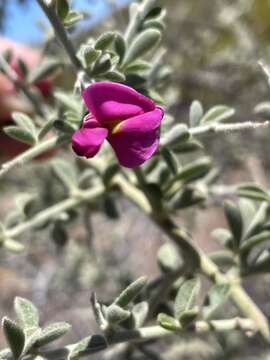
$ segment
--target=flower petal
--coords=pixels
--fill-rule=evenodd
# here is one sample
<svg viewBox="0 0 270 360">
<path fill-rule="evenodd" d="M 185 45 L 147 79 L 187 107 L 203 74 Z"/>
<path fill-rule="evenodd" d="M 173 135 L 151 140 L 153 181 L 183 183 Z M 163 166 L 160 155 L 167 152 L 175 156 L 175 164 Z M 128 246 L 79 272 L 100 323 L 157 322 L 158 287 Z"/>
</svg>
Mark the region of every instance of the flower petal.
<svg viewBox="0 0 270 360">
<path fill-rule="evenodd" d="M 90 114 L 90 113 L 86 115 L 83 120 L 83 126 L 81 127 L 86 128 L 94 128 L 101 127 L 101 125 L 92 114 Z"/>
<path fill-rule="evenodd" d="M 122 122 L 113 134 L 109 135 L 108 140 L 113 148 L 120 163 L 122 165 L 126 167 L 132 168 L 140 165 L 151 157 L 157 149 L 159 144 L 159 138 L 158 129 L 164 113 L 162 109 L 156 108 L 155 110 L 129 119 Z"/>
<path fill-rule="evenodd" d="M 94 157 L 99 150 L 101 145 L 105 139 L 108 135 L 108 130 L 104 128 L 81 128 L 81 129 L 75 132 L 72 137 L 72 147 L 76 154 L 80 156 L 84 156 L 87 158 Z"/>
<path fill-rule="evenodd" d="M 110 82 L 100 82 L 89 85 L 83 92 L 83 96 L 85 103 L 89 110 L 100 123 L 104 123 L 108 121 L 114 121 L 116 120 L 121 121 L 126 119 L 155 109 L 155 103 L 151 100 L 128 86 L 122 84 Z"/>
</svg>

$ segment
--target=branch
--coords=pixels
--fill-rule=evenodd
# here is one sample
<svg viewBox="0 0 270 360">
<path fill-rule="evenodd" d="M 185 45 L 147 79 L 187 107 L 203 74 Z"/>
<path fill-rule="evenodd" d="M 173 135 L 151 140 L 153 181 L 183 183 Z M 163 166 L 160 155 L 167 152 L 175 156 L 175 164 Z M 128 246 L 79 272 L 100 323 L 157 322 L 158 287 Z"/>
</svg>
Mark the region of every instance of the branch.
<svg viewBox="0 0 270 360">
<path fill-rule="evenodd" d="M 7 173 L 12 169 L 23 165 L 29 161 L 49 150 L 53 148 L 57 145 L 65 142 L 67 138 L 59 136 L 56 136 L 52 138 L 39 143 L 30 148 L 19 155 L 10 161 L 7 162 L 3 164 L 0 168 L 0 178 Z"/>
<path fill-rule="evenodd" d="M 177 334 L 190 333 L 202 334 L 211 332 L 213 331 L 221 333 L 236 330 L 241 330 L 248 335 L 256 333 L 256 326 L 252 320 L 243 318 L 235 318 L 231 319 L 217 320 L 207 321 L 198 321 L 184 329 L 179 324 L 179 329 L 176 331 L 169 331 L 160 326 L 155 326 L 145 327 L 135 330 L 122 330 L 111 333 L 106 338 L 107 346 L 115 345 L 120 343 L 131 342 L 137 343 L 138 342 L 153 340 Z M 77 345 L 73 344 L 61 349 L 51 350 L 42 350 L 38 351 L 39 355 L 48 359 L 62 359 L 68 356 L 68 350 Z M 88 355 L 104 350 L 94 344 L 92 346 L 89 341 L 89 345 L 83 352 L 83 356 Z"/>
<path fill-rule="evenodd" d="M 24 232 L 32 228 L 45 223 L 45 222 L 54 218 L 59 214 L 72 208 L 74 208 L 83 203 L 88 202 L 97 198 L 102 195 L 104 191 L 104 186 L 100 185 L 88 190 L 78 190 L 78 192 L 70 198 L 66 199 L 42 211 L 37 214 L 31 219 L 21 223 L 12 228 L 5 231 L 1 234 L 1 239 L 3 240 L 11 238 L 16 238 Z"/>
<path fill-rule="evenodd" d="M 50 22 L 54 30 L 56 36 L 58 40 L 63 46 L 73 65 L 75 69 L 75 70 L 79 71 L 83 69 L 76 55 L 76 52 L 71 41 L 70 40 L 63 26 L 54 9 L 52 5 L 51 6 L 46 4 L 45 4 L 44 0 L 36 0 L 40 6 Z"/>
<path fill-rule="evenodd" d="M 204 125 L 196 127 L 190 128 L 189 131 L 191 135 L 199 135 L 207 133 L 213 133 L 228 132 L 245 130 L 250 129 L 266 128 L 269 127 L 269 121 L 261 122 L 253 122 L 250 121 L 246 122 L 239 123 L 221 124 L 214 124 Z"/>
<path fill-rule="evenodd" d="M 266 317 L 241 286 L 240 279 L 232 276 L 221 273 L 216 265 L 192 240 L 191 236 L 184 230 L 179 228 L 170 218 L 165 212 L 161 213 L 160 210 L 156 211 L 155 206 L 151 201 L 151 196 L 147 196 L 147 190 L 145 187 L 145 182 L 144 175 L 138 167 L 135 172 L 139 184 L 144 193 L 152 209 L 152 219 L 172 241 L 174 241 L 183 253 L 185 258 L 193 259 L 196 255 L 198 257 L 200 269 L 207 277 L 217 284 L 222 284 L 226 283 L 230 285 L 231 289 L 230 292 L 230 296 L 236 305 L 244 315 L 254 321 L 258 329 L 265 339 L 270 343 L 270 333 L 268 321 Z M 136 199 L 131 199 L 139 205 Z"/>
<path fill-rule="evenodd" d="M 2 55 L 0 53 L 0 67 L 3 72 L 9 80 L 13 83 L 16 88 L 20 89 L 32 105 L 38 115 L 43 116 L 44 116 L 40 103 L 36 97 L 36 96 L 32 94 L 25 83 L 21 80 L 20 79 L 17 74 L 11 67 Z"/>
</svg>

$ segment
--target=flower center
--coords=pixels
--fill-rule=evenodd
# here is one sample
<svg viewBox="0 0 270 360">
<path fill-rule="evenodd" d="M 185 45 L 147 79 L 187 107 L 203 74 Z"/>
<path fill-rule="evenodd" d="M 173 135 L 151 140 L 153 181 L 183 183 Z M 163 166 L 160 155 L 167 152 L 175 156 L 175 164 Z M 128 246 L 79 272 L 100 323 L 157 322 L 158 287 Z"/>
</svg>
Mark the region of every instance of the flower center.
<svg viewBox="0 0 270 360">
<path fill-rule="evenodd" d="M 120 130 L 122 122 L 122 120 L 117 119 L 115 120 L 111 120 L 106 122 L 106 127 L 109 131 L 111 135 L 116 133 Z"/>
</svg>

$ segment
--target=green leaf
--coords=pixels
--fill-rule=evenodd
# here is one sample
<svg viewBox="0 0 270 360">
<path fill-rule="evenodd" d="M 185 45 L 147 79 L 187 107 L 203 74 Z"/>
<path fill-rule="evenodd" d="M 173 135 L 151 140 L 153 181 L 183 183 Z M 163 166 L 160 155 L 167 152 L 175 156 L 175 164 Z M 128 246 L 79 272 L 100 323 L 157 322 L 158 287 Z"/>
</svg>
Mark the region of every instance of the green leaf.
<svg viewBox="0 0 270 360">
<path fill-rule="evenodd" d="M 165 243 L 165 244 L 161 246 L 158 252 L 157 259 L 159 265 L 162 269 L 163 271 L 167 272 L 176 271 L 174 270 L 179 269 L 183 262 L 176 246 L 170 243 Z"/>
<path fill-rule="evenodd" d="M 239 245 L 242 237 L 243 229 L 243 223 L 241 213 L 238 206 L 231 201 L 228 200 L 224 202 L 224 210 L 227 221 L 228 224 L 233 235 L 235 242 L 235 246 L 237 249 Z"/>
<path fill-rule="evenodd" d="M 143 27 L 142 28 L 143 30 L 148 29 L 156 29 L 160 31 L 163 31 L 165 28 L 165 24 L 162 20 L 158 19 L 149 19 L 143 23 Z"/>
<path fill-rule="evenodd" d="M 199 101 L 195 100 L 196 101 L 193 101 L 190 107 L 189 120 L 190 127 L 195 127 L 199 125 L 200 123 L 200 121 L 203 116 L 203 109 L 202 105 Z"/>
<path fill-rule="evenodd" d="M 175 174 L 176 176 L 179 166 L 178 161 L 175 155 L 165 147 L 162 147 L 161 152 L 164 159 L 168 167 L 174 176 Z"/>
<path fill-rule="evenodd" d="M 206 114 L 202 117 L 200 122 L 201 124 L 210 123 L 215 123 L 222 122 L 230 118 L 235 114 L 235 110 L 232 108 L 227 106 L 221 105 L 217 105 L 219 106 L 215 106 L 206 112 Z"/>
<path fill-rule="evenodd" d="M 44 138 L 52 128 L 54 123 L 54 119 L 51 119 L 47 120 L 41 128 L 38 133 L 38 140 L 40 140 Z"/>
<path fill-rule="evenodd" d="M 179 181 L 180 181 L 184 183 L 188 183 L 196 180 L 203 177 L 208 173 L 212 166 L 212 162 L 210 158 L 204 157 L 198 160 L 191 163 L 183 167 L 174 178 L 172 182 Z"/>
<path fill-rule="evenodd" d="M 115 36 L 114 44 L 114 48 L 116 52 L 119 57 L 119 62 L 120 64 L 123 60 L 126 52 L 126 45 L 124 37 L 120 34 L 118 32 Z"/>
<path fill-rule="evenodd" d="M 35 347 L 41 347 L 46 345 L 56 340 L 64 335 L 70 330 L 71 326 L 71 325 L 65 322 L 57 322 L 59 323 L 55 323 L 51 324 L 43 329 L 38 338 L 34 344 Z"/>
<path fill-rule="evenodd" d="M 56 0 L 56 10 L 57 14 L 62 22 L 63 21 L 66 19 L 66 18 L 69 12 L 69 1 L 67 0 Z"/>
<path fill-rule="evenodd" d="M 63 184 L 69 189 L 71 189 L 77 186 L 77 174 L 72 164 L 62 159 L 54 159 L 52 162 L 52 166 L 54 171 L 56 175 Z"/>
<path fill-rule="evenodd" d="M 250 224 L 256 213 L 256 208 L 253 201 L 250 200 L 245 198 L 241 198 L 238 203 L 239 204 L 239 208 L 241 215 L 243 221 L 244 233 L 246 232 Z"/>
<path fill-rule="evenodd" d="M 112 64 L 111 62 L 111 58 L 109 54 L 105 54 L 98 58 L 98 59 L 95 63 L 92 70 L 92 75 L 99 75 L 103 74 L 107 72 L 111 69 Z"/>
<path fill-rule="evenodd" d="M 20 128 L 29 132 L 34 136 L 36 132 L 36 129 L 34 124 L 31 118 L 27 115 L 23 113 L 17 112 L 13 112 L 12 115 L 12 117 L 14 121 Z"/>
<path fill-rule="evenodd" d="M 24 329 L 33 328 L 37 328 L 39 325 L 39 314 L 37 309 L 33 303 L 26 299 L 21 297 L 16 297 L 15 300 L 14 305 L 16 314 L 22 325 Z"/>
<path fill-rule="evenodd" d="M 242 184 L 236 187 L 236 194 L 239 196 L 255 200 L 262 201 L 270 201 L 270 197 L 268 192 L 266 191 L 261 187 L 255 184 L 250 183 L 245 184 Z"/>
<path fill-rule="evenodd" d="M 22 353 L 24 347 L 25 341 L 25 336 L 23 330 L 14 322 L 5 316 L 2 321 L 2 325 L 4 334 L 7 341 L 9 345 L 15 360 L 19 358 Z"/>
<path fill-rule="evenodd" d="M 199 188 L 191 186 L 187 187 L 185 187 L 181 192 L 177 191 L 170 200 L 169 203 L 170 207 L 174 209 L 182 209 L 199 204 L 206 200 L 207 196 L 207 192 L 203 191 Z"/>
<path fill-rule="evenodd" d="M 114 70 L 115 71 L 110 71 L 106 72 L 106 75 L 105 73 L 104 78 L 110 81 L 117 82 L 124 82 L 126 78 L 125 79 L 125 75 L 119 72 Z"/>
<path fill-rule="evenodd" d="M 115 304 L 112 304 L 107 308 L 106 313 L 106 319 L 108 320 L 109 324 L 117 324 L 122 322 L 126 320 L 130 317 L 131 314 L 130 311 L 125 310 L 121 307 Z"/>
<path fill-rule="evenodd" d="M 100 35 L 95 44 L 95 49 L 98 50 L 104 50 L 108 48 L 111 45 L 115 38 L 115 33 L 111 31 L 109 31 Z"/>
<path fill-rule="evenodd" d="M 61 247 L 65 246 L 68 240 L 68 233 L 65 226 L 64 225 L 63 221 L 55 221 L 52 228 L 51 235 L 53 241 L 56 246 Z"/>
<path fill-rule="evenodd" d="M 200 289 L 200 282 L 198 278 L 194 278 L 184 282 L 180 287 L 176 296 L 174 307 L 174 311 L 176 319 L 180 319 L 181 315 L 188 310 L 191 310 L 194 306 L 197 297 Z"/>
<path fill-rule="evenodd" d="M 40 66 L 33 68 L 35 69 L 31 71 L 28 77 L 28 81 L 31 83 L 34 83 L 47 77 L 55 73 L 58 69 L 62 67 L 62 63 L 58 60 L 53 59 L 49 59 L 40 64 L 38 65 Z"/>
<path fill-rule="evenodd" d="M 69 347 L 71 348 L 70 352 L 68 356 L 68 360 L 78 359 L 80 357 L 99 351 L 103 350 L 107 348 L 107 343 L 105 337 L 101 335 L 95 335 L 87 337 L 76 344 Z"/>
<path fill-rule="evenodd" d="M 210 288 L 210 289 L 207 296 L 206 303 L 206 304 L 203 309 L 203 313 L 204 317 L 206 320 L 210 320 L 216 313 L 224 304 L 227 300 L 229 295 L 230 290 L 230 286 L 231 285 L 223 283 L 225 284 L 217 284 Z"/>
<path fill-rule="evenodd" d="M 103 200 L 104 207 L 104 211 L 105 213 L 108 217 L 109 218 L 114 220 L 119 219 L 119 213 L 118 211 L 116 202 L 114 198 L 111 194 L 107 194 Z"/>
<path fill-rule="evenodd" d="M 55 93 L 54 91 L 54 96 L 59 103 L 66 108 L 75 112 L 75 113 L 79 113 L 81 109 L 81 99 L 78 98 L 80 97 L 75 97 L 73 94 L 65 92 L 60 91 L 56 91 Z"/>
<path fill-rule="evenodd" d="M 114 304 L 124 308 L 126 306 L 137 297 L 142 290 L 145 286 L 147 282 L 147 278 L 145 277 L 141 277 L 132 283 L 115 299 Z"/>
<path fill-rule="evenodd" d="M 161 326 L 167 330 L 172 331 L 177 331 L 182 329 L 180 325 L 179 321 L 172 317 L 163 313 L 160 313 L 158 316 L 158 321 L 160 325 Z"/>
<path fill-rule="evenodd" d="M 25 62 L 19 57 L 17 60 L 18 66 L 19 66 L 19 70 L 24 78 L 27 76 L 28 72 L 28 68 Z"/>
<path fill-rule="evenodd" d="M 110 185 L 111 182 L 115 175 L 119 172 L 120 168 L 118 163 L 115 162 L 115 163 L 109 165 L 105 170 L 103 175 L 103 179 L 104 183 L 106 186 Z"/>
<path fill-rule="evenodd" d="M 173 126 L 170 130 L 170 131 L 163 135 L 161 139 L 161 145 L 167 147 L 171 149 L 174 149 L 174 147 L 182 143 L 187 141 L 190 137 L 190 134 L 186 125 L 182 124 L 180 124 Z"/>
<path fill-rule="evenodd" d="M 74 11 L 69 11 L 68 15 L 66 17 L 63 22 L 62 22 L 65 27 L 69 27 L 74 25 L 84 17 L 84 14 L 80 12 Z"/>
<path fill-rule="evenodd" d="M 36 140 L 30 132 L 26 130 L 20 128 L 16 126 L 8 126 L 3 128 L 4 132 L 9 136 L 14 139 L 27 144 L 30 145 L 34 145 Z"/>
<path fill-rule="evenodd" d="M 25 246 L 17 241 L 10 238 L 6 238 L 8 239 L 5 239 L 3 244 L 5 248 L 9 251 L 16 253 L 20 253 L 24 251 L 25 250 Z"/>
<path fill-rule="evenodd" d="M 93 62 L 97 60 L 100 55 L 101 55 L 102 51 L 100 50 L 95 49 L 92 44 L 82 44 L 79 49 L 76 55 L 85 69 L 89 68 Z"/>
<path fill-rule="evenodd" d="M 255 247 L 269 240 L 270 240 L 270 231 L 264 231 L 259 234 L 253 236 L 249 238 L 244 241 L 240 248 L 241 252 L 246 254 L 247 253 Z"/>
<path fill-rule="evenodd" d="M 26 340 L 22 355 L 26 355 L 27 353 L 32 351 L 34 348 L 35 343 L 39 337 L 41 333 L 41 328 L 37 328 L 35 329 L 30 329 L 26 330 Z"/>
<path fill-rule="evenodd" d="M 196 318 L 197 317 L 199 313 L 199 309 L 198 307 L 194 307 L 194 308 L 184 311 L 180 316 L 179 321 L 182 327 L 184 328 L 188 326 L 192 323 L 193 323 Z"/>
<path fill-rule="evenodd" d="M 10 350 L 11 349 L 6 348 L 6 349 L 0 351 L 0 360 L 12 360 L 12 354 Z"/>
<path fill-rule="evenodd" d="M 176 153 L 186 153 L 202 150 L 204 147 L 200 141 L 193 139 L 188 141 L 173 145 L 173 151 Z"/>
<path fill-rule="evenodd" d="M 227 229 L 221 228 L 217 228 L 210 234 L 217 240 L 218 240 L 221 245 L 231 248 L 233 240 L 231 232 Z"/>
<path fill-rule="evenodd" d="M 268 212 L 269 210 L 269 206 L 267 203 L 263 203 L 258 210 L 250 223 L 244 235 L 244 237 L 245 239 L 250 237 L 253 235 L 254 235 L 259 232 L 263 225 L 267 220 L 269 216 Z"/>
<path fill-rule="evenodd" d="M 125 72 L 128 73 L 128 72 L 133 73 L 145 71 L 150 70 L 151 66 L 151 64 L 150 63 L 143 60 L 138 60 L 125 67 Z M 152 93 L 153 95 L 153 91 L 150 95 L 150 96 L 153 100 Z"/>
<path fill-rule="evenodd" d="M 124 62 L 126 64 L 130 63 L 134 61 L 138 58 L 143 56 L 150 51 L 153 47 L 157 45 L 161 38 L 161 34 L 159 30 L 153 29 L 149 29 L 142 31 L 134 40 L 128 49 L 125 57 Z"/>
<path fill-rule="evenodd" d="M 132 314 L 134 318 L 135 322 L 135 328 L 140 328 L 144 323 L 147 317 L 149 310 L 149 306 L 147 302 L 146 301 L 142 301 L 142 302 L 135 304 L 132 309 Z"/>
</svg>

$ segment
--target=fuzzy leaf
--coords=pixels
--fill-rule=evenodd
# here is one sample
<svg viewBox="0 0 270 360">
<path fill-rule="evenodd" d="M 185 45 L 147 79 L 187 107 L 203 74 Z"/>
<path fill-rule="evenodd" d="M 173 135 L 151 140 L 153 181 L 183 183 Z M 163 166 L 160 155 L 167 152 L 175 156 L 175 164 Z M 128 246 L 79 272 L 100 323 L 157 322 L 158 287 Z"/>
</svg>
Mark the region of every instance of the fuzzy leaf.
<svg viewBox="0 0 270 360">
<path fill-rule="evenodd" d="M 52 342 L 56 340 L 64 335 L 70 330 L 71 326 L 71 325 L 65 322 L 60 322 L 58 323 L 54 323 L 48 326 L 42 330 L 39 336 L 34 345 L 36 347 L 40 347 Z"/>
<path fill-rule="evenodd" d="M 44 62 L 34 69 L 29 75 L 28 80 L 30 83 L 34 83 L 49 76 L 53 74 L 61 67 L 62 67 L 62 63 L 58 61 L 60 60 L 51 59 Z"/>
<path fill-rule="evenodd" d="M 24 329 L 31 328 L 37 328 L 39 325 L 39 314 L 37 309 L 34 304 L 30 301 L 26 299 L 20 297 L 16 297 L 15 300 L 14 305 L 16 314 L 22 325 Z"/>
<path fill-rule="evenodd" d="M 270 240 L 270 231 L 264 231 L 260 233 L 251 237 L 250 238 L 245 240 L 241 246 L 240 249 L 242 253 L 247 253 L 255 247 L 269 240 Z"/>
<path fill-rule="evenodd" d="M 162 150 L 162 155 L 168 167 L 174 176 L 175 174 L 176 176 L 179 166 L 178 161 L 175 155 L 170 151 L 167 148 L 163 147 Z"/>
<path fill-rule="evenodd" d="M 62 183 L 69 189 L 77 186 L 77 176 L 76 172 L 74 168 L 71 164 L 64 160 L 60 159 L 54 159 L 52 162 L 52 166 L 55 173 Z"/>
<path fill-rule="evenodd" d="M 121 63 L 124 58 L 126 51 L 126 45 L 124 37 L 120 34 L 116 34 L 114 43 L 114 47 L 116 52 L 119 57 L 119 63 Z"/>
<path fill-rule="evenodd" d="M 34 124 L 31 118 L 27 115 L 23 113 L 17 112 L 13 112 L 12 115 L 12 117 L 14 121 L 20 128 L 29 132 L 34 135 L 36 131 L 35 125 Z"/>
<path fill-rule="evenodd" d="M 230 285 L 228 284 L 217 284 L 210 288 L 210 289 L 207 296 L 206 302 L 206 306 L 204 306 L 203 311 L 204 318 L 209 321 L 215 314 L 224 304 L 228 298 L 230 290 Z"/>
<path fill-rule="evenodd" d="M 203 177 L 208 173 L 212 166 L 212 162 L 210 158 L 204 157 L 203 157 L 183 167 L 177 174 L 174 178 L 173 181 L 180 181 L 184 183 L 188 183 L 196 180 Z"/>
<path fill-rule="evenodd" d="M 217 105 L 219 106 L 215 106 L 206 112 L 206 113 L 202 118 L 200 122 L 201 124 L 210 123 L 216 123 L 224 121 L 231 117 L 235 114 L 235 110 L 232 108 L 227 106 L 221 105 Z"/>
<path fill-rule="evenodd" d="M 243 229 L 243 223 L 241 213 L 238 206 L 231 201 L 228 200 L 224 202 L 224 210 L 227 221 L 234 238 L 235 242 L 236 249 L 239 245 L 241 240 Z"/>
<path fill-rule="evenodd" d="M 9 136 L 14 139 L 27 144 L 30 145 L 34 145 L 36 140 L 32 133 L 17 126 L 8 126 L 3 128 L 4 132 Z"/>
<path fill-rule="evenodd" d="M 119 305 L 117 306 L 123 307 L 127 306 L 130 302 L 134 300 L 142 290 L 146 284 L 147 282 L 147 278 L 145 277 L 141 277 L 139 278 L 128 286 L 119 296 L 114 302 L 114 304 Z"/>
<path fill-rule="evenodd" d="M 180 327 L 179 321 L 172 317 L 163 313 L 160 313 L 158 316 L 158 321 L 160 325 L 161 326 L 166 329 L 170 331 L 174 331 L 181 330 L 181 325 Z"/>
<path fill-rule="evenodd" d="M 69 11 L 69 12 L 65 18 L 63 22 L 62 22 L 65 27 L 69 27 L 74 25 L 84 17 L 84 14 L 80 12 L 74 11 Z"/>
<path fill-rule="evenodd" d="M 243 197 L 255 200 L 262 201 L 270 201 L 270 197 L 267 191 L 266 191 L 261 187 L 255 184 L 251 184 L 242 184 L 238 186 L 237 187 L 236 191 L 237 195 Z"/>
<path fill-rule="evenodd" d="M 157 259 L 159 265 L 165 272 L 172 271 L 173 271 L 179 268 L 183 263 L 183 262 L 175 245 L 174 245 L 170 243 L 165 243 L 165 244 L 161 246 L 158 252 Z"/>
<path fill-rule="evenodd" d="M 98 50 L 104 50 L 110 46 L 114 40 L 115 38 L 115 33 L 110 31 L 103 33 L 97 40 L 95 44 L 95 49 Z"/>
<path fill-rule="evenodd" d="M 190 135 L 187 126 L 183 124 L 179 124 L 174 126 L 163 136 L 161 140 L 161 144 L 162 146 L 166 146 L 169 148 L 174 149 L 174 147 L 182 143 L 187 141 L 190 137 Z"/>
<path fill-rule="evenodd" d="M 195 100 L 196 101 L 193 101 L 190 107 L 189 120 L 190 127 L 194 127 L 198 126 L 203 115 L 203 109 L 202 105 L 199 101 Z"/>
<path fill-rule="evenodd" d="M 121 307 L 115 304 L 112 304 L 107 308 L 106 313 L 106 317 L 109 323 L 112 324 L 117 324 L 122 322 L 126 320 L 130 317 L 130 311 L 125 310 Z"/>
<path fill-rule="evenodd" d="M 101 335 L 94 335 L 86 338 L 82 340 L 73 346 L 72 347 L 70 352 L 68 356 L 68 360 L 78 359 L 79 357 L 87 355 L 98 351 L 103 350 L 107 347 L 107 343 L 105 338 Z"/>
<path fill-rule="evenodd" d="M 25 341 L 25 336 L 23 330 L 14 322 L 6 317 L 4 317 L 2 321 L 3 331 L 5 335 L 5 337 L 9 345 L 15 360 L 19 358 L 22 353 L 24 347 Z"/>
<path fill-rule="evenodd" d="M 161 34 L 159 30 L 153 29 L 149 29 L 142 31 L 134 40 L 128 49 L 124 61 L 125 65 L 134 61 L 138 58 L 143 56 L 147 53 L 159 42 L 161 38 Z"/>
<path fill-rule="evenodd" d="M 57 14 L 61 20 L 62 22 L 66 18 L 69 12 L 69 1 L 67 0 L 56 0 L 56 10 Z"/>
<path fill-rule="evenodd" d="M 188 310 L 191 310 L 194 306 L 196 299 L 200 289 L 200 282 L 198 278 L 194 278 L 184 282 L 180 287 L 176 296 L 174 307 L 174 311 L 176 319 L 180 319 L 181 315 Z"/>
</svg>

